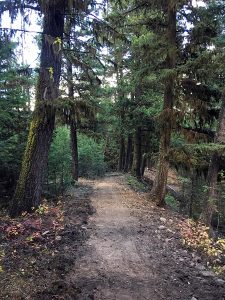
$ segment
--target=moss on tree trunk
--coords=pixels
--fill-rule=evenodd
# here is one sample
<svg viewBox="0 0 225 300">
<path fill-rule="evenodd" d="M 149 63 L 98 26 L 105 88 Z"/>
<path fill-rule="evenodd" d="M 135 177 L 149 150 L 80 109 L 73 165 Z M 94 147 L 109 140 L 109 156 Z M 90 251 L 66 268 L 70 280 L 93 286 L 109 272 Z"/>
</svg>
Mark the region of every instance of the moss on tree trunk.
<svg viewBox="0 0 225 300">
<path fill-rule="evenodd" d="M 65 1 L 59 0 L 55 1 L 46 1 L 41 4 L 43 13 L 43 28 L 42 43 L 40 63 L 40 70 L 36 93 L 36 104 L 31 123 L 25 152 L 17 185 L 13 198 L 10 215 L 15 217 L 24 211 L 31 211 L 33 207 L 36 207 L 40 204 L 44 177 L 47 166 L 48 155 L 53 133 L 55 120 L 55 111 L 54 104 L 58 96 L 59 81 L 61 72 L 62 42 L 64 27 L 64 21 Z"/>
<path fill-rule="evenodd" d="M 163 117 L 161 129 L 160 145 L 159 150 L 159 156 L 156 176 L 150 196 L 159 206 L 165 206 L 165 201 L 166 189 L 168 173 L 169 168 L 168 155 L 170 147 L 170 143 L 172 130 L 172 120 L 173 112 L 174 96 L 174 92 L 175 76 L 173 71 L 175 67 L 176 61 L 176 54 L 177 50 L 176 39 L 176 4 L 173 0 L 169 0 L 167 4 L 167 17 L 168 21 L 167 30 L 167 35 L 168 49 L 166 63 L 167 69 L 171 70 L 169 71 L 165 80 L 164 101 L 162 117 Z"/>
<path fill-rule="evenodd" d="M 142 144 L 141 133 L 141 127 L 138 127 L 135 132 L 134 141 L 134 155 L 132 169 L 132 173 L 136 178 L 140 180 L 141 178 L 141 170 L 142 152 L 142 147 L 141 142 Z"/>
<path fill-rule="evenodd" d="M 120 141 L 120 147 L 119 158 L 118 171 L 122 171 L 124 169 L 125 159 L 125 143 L 124 138 L 125 137 L 121 136 Z M 121 134 L 122 136 L 122 133 Z"/>
<path fill-rule="evenodd" d="M 129 170 L 131 162 L 132 148 L 132 135 L 130 134 L 128 135 L 127 148 L 125 162 L 124 168 L 124 172 L 126 172 L 126 174 Z"/>
</svg>

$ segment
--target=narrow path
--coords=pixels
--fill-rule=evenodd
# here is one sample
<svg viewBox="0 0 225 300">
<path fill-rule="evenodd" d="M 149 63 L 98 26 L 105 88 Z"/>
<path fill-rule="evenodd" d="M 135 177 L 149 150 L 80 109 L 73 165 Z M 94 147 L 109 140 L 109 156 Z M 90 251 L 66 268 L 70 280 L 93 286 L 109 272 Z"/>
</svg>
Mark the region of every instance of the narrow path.
<svg viewBox="0 0 225 300">
<path fill-rule="evenodd" d="M 158 299 L 153 297 L 151 288 L 148 284 L 155 279 L 150 269 L 146 267 L 144 262 L 139 254 L 135 244 L 138 240 L 138 219 L 130 215 L 129 208 L 123 204 L 123 197 L 119 186 L 115 181 L 114 177 L 108 177 L 96 184 L 94 194 L 92 198 L 93 205 L 96 209 L 96 213 L 91 219 L 92 228 L 95 229 L 88 242 L 89 249 L 84 257 L 75 266 L 74 274 L 76 278 L 73 277 L 76 281 L 81 282 L 90 288 L 92 286 L 96 287 L 94 299 Z"/>
<path fill-rule="evenodd" d="M 191 269 L 190 262 L 190 258 L 186 251 L 182 249 L 174 250 L 174 245 L 170 246 L 170 239 L 168 235 L 173 236 L 174 232 L 162 225 L 158 227 L 157 221 L 154 217 L 153 212 L 149 212 L 148 218 L 141 220 L 139 216 L 145 214 L 140 207 L 135 209 L 132 208 L 133 202 L 138 200 L 136 195 L 132 192 L 124 193 L 124 189 L 120 184 L 120 177 L 107 177 L 103 180 L 96 182 L 93 195 L 91 200 L 96 212 L 91 218 L 87 228 L 90 236 L 83 254 L 76 262 L 67 279 L 70 283 L 77 286 L 78 294 L 77 299 L 114 300 L 126 300 L 130 299 L 135 300 L 182 299 L 193 300 L 200 299 L 205 300 L 216 299 L 220 300 L 225 299 L 222 295 L 225 289 L 219 285 L 216 292 L 212 294 L 212 288 L 216 288 L 216 284 L 214 278 L 202 278 L 195 269 Z M 136 214 L 132 213 L 132 209 L 136 211 Z M 137 199 L 132 199 L 135 195 Z M 181 258 L 183 254 L 185 258 Z M 160 215 L 157 216 L 159 220 Z"/>
</svg>

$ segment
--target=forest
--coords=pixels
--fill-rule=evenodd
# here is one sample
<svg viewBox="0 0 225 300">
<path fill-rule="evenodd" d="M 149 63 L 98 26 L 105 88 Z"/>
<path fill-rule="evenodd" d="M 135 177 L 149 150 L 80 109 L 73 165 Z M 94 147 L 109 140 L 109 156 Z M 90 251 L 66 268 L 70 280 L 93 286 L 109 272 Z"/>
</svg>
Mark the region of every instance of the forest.
<svg viewBox="0 0 225 300">
<path fill-rule="evenodd" d="M 36 214 L 48 215 L 52 208 L 58 224 L 54 226 L 56 241 L 60 242 L 61 218 L 62 205 L 70 205 L 67 198 L 69 191 L 73 191 L 73 197 L 80 197 L 83 182 L 98 182 L 109 176 L 120 176 L 131 191 L 146 196 L 147 205 L 154 205 L 156 212 L 152 218 L 165 219 L 159 212 L 173 214 L 185 221 L 181 231 L 184 244 L 202 254 L 207 265 L 218 274 L 224 274 L 225 268 L 225 133 L 225 0 L 219 0 L 117 0 L 66 0 L 0 0 L 0 203 L 1 235 L 0 272 L 4 273 L 5 246 L 12 236 L 23 235 L 24 217 L 34 221 Z M 34 236 L 33 223 L 29 220 L 32 230 L 26 238 L 27 243 L 43 242 L 50 230 L 48 226 Z M 56 298 L 42 294 L 38 299 L 126 299 L 121 296 L 114 297 L 84 298 L 88 296 Z M 2 299 L 37 299 L 9 295 L 7 290 Z M 223 299 L 222 294 L 218 297 L 192 298 L 171 298 L 167 295 L 168 299 Z M 147 298 L 134 296 L 129 299 L 166 299 L 147 294 Z"/>
</svg>

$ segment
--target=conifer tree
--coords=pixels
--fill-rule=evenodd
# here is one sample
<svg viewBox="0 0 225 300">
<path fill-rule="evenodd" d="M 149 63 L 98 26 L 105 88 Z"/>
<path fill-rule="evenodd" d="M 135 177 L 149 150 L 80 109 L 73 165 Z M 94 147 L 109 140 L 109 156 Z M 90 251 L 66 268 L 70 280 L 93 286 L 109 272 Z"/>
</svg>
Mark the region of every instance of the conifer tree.
<svg viewBox="0 0 225 300">
<path fill-rule="evenodd" d="M 25 153 L 19 178 L 13 200 L 11 211 L 11 215 L 15 216 L 19 214 L 23 211 L 31 211 L 32 207 L 37 207 L 41 199 L 42 186 L 45 174 L 47 164 L 49 149 L 51 143 L 55 122 L 55 103 L 59 96 L 59 86 L 62 62 L 62 51 L 65 14 L 68 8 L 73 8 L 75 12 L 86 11 L 91 1 L 84 1 L 77 3 L 70 1 L 66 2 L 61 0 L 49 1 L 30 1 L 28 0 L 21 4 L 20 1 L 15 1 L 13 6 L 7 2 L 1 3 L 0 9 L 1 13 L 7 10 L 11 11 L 10 12 L 13 19 L 19 12 L 23 14 L 26 9 L 34 9 L 43 12 L 43 28 L 39 76 L 36 91 L 36 104 L 32 119 Z"/>
<path fill-rule="evenodd" d="M 32 208 L 39 205 L 41 200 L 42 186 L 47 165 L 48 155 L 53 133 L 55 122 L 55 112 L 54 103 L 59 96 L 58 91 L 61 71 L 62 49 L 62 43 L 64 27 L 64 14 L 66 9 L 66 5 L 64 1 L 57 0 L 53 2 L 49 1 L 41 3 L 41 8 L 44 15 L 43 20 L 43 28 L 42 43 L 40 63 L 40 70 L 36 92 L 36 102 L 32 120 L 30 126 L 29 134 L 19 179 L 16 188 L 11 209 L 10 216 L 15 216 L 19 214 L 23 211 L 31 211 Z"/>
<path fill-rule="evenodd" d="M 164 206 L 165 202 L 166 188 L 169 166 L 168 155 L 170 146 L 170 142 L 172 131 L 172 119 L 174 102 L 175 92 L 174 90 L 176 77 L 174 69 L 176 65 L 177 47 L 176 36 L 177 38 L 177 25 L 176 27 L 177 21 L 176 17 L 177 15 L 177 3 L 173 0 L 167 1 L 165 10 L 166 12 L 166 24 L 167 48 L 168 46 L 166 61 L 166 67 L 168 71 L 165 80 L 164 96 L 163 111 L 163 122 L 161 130 L 160 144 L 159 151 L 159 157 L 156 177 L 151 193 L 151 197 L 155 198 L 156 201 L 159 206 Z"/>
<path fill-rule="evenodd" d="M 31 108 L 29 102 L 30 93 L 29 92 L 33 79 L 30 72 L 33 72 L 26 66 L 20 65 L 17 61 L 18 58 L 16 54 L 17 47 L 16 43 L 11 41 L 10 37 L 5 33 L 1 31 L 0 52 L 0 129 L 0 146 L 1 150 L 0 155 L 0 182 L 4 183 L 1 189 L 2 194 L 6 188 L 8 190 L 10 195 L 15 187 L 16 181 L 18 175 L 21 158 L 24 147 L 30 115 L 31 115 Z"/>
</svg>

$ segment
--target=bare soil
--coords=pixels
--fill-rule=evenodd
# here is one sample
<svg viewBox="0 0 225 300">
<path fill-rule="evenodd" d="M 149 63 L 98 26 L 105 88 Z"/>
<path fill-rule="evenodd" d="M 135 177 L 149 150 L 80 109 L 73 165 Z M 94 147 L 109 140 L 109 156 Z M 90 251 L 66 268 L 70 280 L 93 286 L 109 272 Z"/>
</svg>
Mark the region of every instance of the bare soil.
<svg viewBox="0 0 225 300">
<path fill-rule="evenodd" d="M 109 176 L 103 180 L 95 182 L 94 193 L 91 198 L 92 204 L 97 211 L 89 220 L 88 230 L 90 237 L 85 247 L 84 256 L 76 261 L 73 270 L 67 277 L 70 283 L 76 284 L 80 292 L 76 299 L 117 300 L 129 299 L 138 300 L 147 299 L 151 300 L 168 299 L 225 299 L 225 282 L 206 270 L 202 260 L 199 256 L 189 252 L 182 247 L 178 230 L 180 216 L 156 207 L 146 199 L 145 195 L 135 193 L 127 187 L 122 176 Z"/>
<path fill-rule="evenodd" d="M 12 263 L 12 256 L 8 255 L 4 259 L 0 295 L 0 299 L 33 299 L 48 300 L 52 299 L 103 300 L 145 300 L 175 299 L 190 300 L 225 300 L 225 282 L 223 277 L 218 277 L 208 270 L 203 259 L 197 254 L 183 248 L 179 233 L 179 225 L 182 219 L 178 214 L 157 207 L 147 199 L 146 194 L 133 192 L 125 182 L 124 176 L 117 174 L 111 174 L 103 179 L 94 181 L 83 181 L 79 188 L 75 188 L 70 191 L 65 204 L 65 226 L 57 235 L 51 245 L 51 253 L 35 252 L 36 258 L 35 268 L 29 271 L 29 267 L 25 268 L 24 261 L 31 257 L 31 249 L 25 254 L 21 250 L 20 265 L 26 271 L 22 275 L 18 270 L 18 260 Z M 13 245 L 8 242 L 6 246 L 3 235 L 2 244 L 11 254 Z"/>
</svg>

